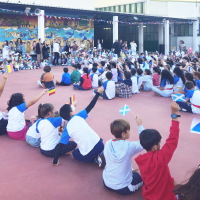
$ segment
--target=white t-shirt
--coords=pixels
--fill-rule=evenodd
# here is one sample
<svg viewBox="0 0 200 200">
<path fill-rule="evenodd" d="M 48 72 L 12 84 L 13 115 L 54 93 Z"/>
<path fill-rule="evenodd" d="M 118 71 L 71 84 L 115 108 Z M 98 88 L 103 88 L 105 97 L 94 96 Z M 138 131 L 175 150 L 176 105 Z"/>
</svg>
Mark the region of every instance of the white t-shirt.
<svg viewBox="0 0 200 200">
<path fill-rule="evenodd" d="M 84 156 L 88 154 L 100 140 L 100 138 L 94 131 L 85 121 L 85 120 L 88 116 L 87 111 L 84 109 L 76 115 L 71 118 L 67 123 L 62 134 L 60 141 L 60 143 L 65 144 L 67 144 L 70 137 L 78 144 L 79 149 L 80 153 Z"/>
<path fill-rule="evenodd" d="M 8 120 L 7 131 L 12 132 L 17 132 L 23 130 L 23 129 L 25 126 L 25 124 L 24 111 L 27 110 L 26 105 L 26 103 L 23 103 L 15 107 L 11 108 L 7 115 L 8 115 Z"/>
<path fill-rule="evenodd" d="M 54 43 L 53 46 L 53 52 L 59 52 L 59 44 L 58 43 Z"/>
<path fill-rule="evenodd" d="M 192 112 L 196 114 L 200 114 L 200 108 L 197 108 L 200 106 L 200 91 L 198 90 L 190 90 L 184 95 L 188 98 L 189 98 L 192 105 L 191 104 Z M 196 107 L 197 105 L 198 107 Z"/>
<path fill-rule="evenodd" d="M 106 81 L 105 81 L 103 85 L 104 89 L 105 92 L 108 98 L 108 99 L 112 99 L 115 98 L 115 82 L 112 80 L 108 80 Z"/>
<path fill-rule="evenodd" d="M 27 135 L 33 137 L 31 138 L 36 138 L 37 139 L 41 137 L 40 134 L 41 133 L 37 133 L 36 128 L 36 123 L 38 122 L 35 122 L 28 130 L 26 134 Z"/>
<path fill-rule="evenodd" d="M 98 76 L 96 72 L 95 74 L 91 74 L 92 86 L 92 88 L 97 88 L 98 86 Z"/>
<path fill-rule="evenodd" d="M 134 94 L 138 92 L 137 78 L 136 76 L 132 76 L 131 78 L 132 82 L 132 94 Z"/>
<path fill-rule="evenodd" d="M 62 122 L 62 118 L 60 117 L 56 117 L 58 118 L 51 118 L 41 119 L 36 122 L 36 130 L 41 136 L 41 146 L 40 144 L 41 149 L 46 151 L 53 150 L 56 146 L 58 144 L 59 136 L 58 127 L 61 126 Z"/>
<path fill-rule="evenodd" d="M 8 58 L 9 52 L 9 48 L 10 50 L 9 46 L 4 46 L 3 49 L 3 59 Z"/>
<path fill-rule="evenodd" d="M 132 42 L 130 43 L 131 47 L 131 50 L 136 51 L 137 45 L 138 44 Z"/>
</svg>

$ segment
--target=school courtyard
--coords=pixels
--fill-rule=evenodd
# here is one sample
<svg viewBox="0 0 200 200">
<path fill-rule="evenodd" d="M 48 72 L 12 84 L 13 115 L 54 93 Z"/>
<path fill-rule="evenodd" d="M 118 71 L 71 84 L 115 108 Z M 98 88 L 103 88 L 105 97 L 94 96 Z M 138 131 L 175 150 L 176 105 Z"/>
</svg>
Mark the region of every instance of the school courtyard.
<svg viewBox="0 0 200 200">
<path fill-rule="evenodd" d="M 33 148 L 24 141 L 18 141 L 10 138 L 6 135 L 0 137 L 0 156 L 1 160 L 0 165 L 0 199 L 3 200 L 96 200 L 143 200 L 141 187 L 135 194 L 128 196 L 121 196 L 109 191 L 104 188 L 103 183 L 102 174 L 103 170 L 99 168 L 95 164 L 79 162 L 73 159 L 68 155 L 60 157 L 61 166 L 52 166 L 52 158 L 44 157 L 37 148 Z M 131 108 L 132 112 L 139 115 L 143 121 L 144 128 L 155 128 L 162 134 L 162 146 L 169 135 L 169 130 L 171 123 L 171 106 L 172 98 L 155 97 L 152 92 L 141 92 L 140 94 L 134 95 L 128 99 L 124 99 L 116 98 L 110 101 L 99 99 L 94 109 L 89 114 L 87 122 L 99 135 L 103 139 L 104 143 L 113 137 L 110 132 L 109 126 L 112 121 L 119 118 L 123 118 L 129 121 L 131 125 L 131 132 L 130 141 L 138 141 L 138 129 L 133 115 L 130 111 L 124 118 L 118 111 L 126 104 Z M 180 124 L 180 137 L 178 147 L 169 165 L 172 177 L 179 183 L 187 179 L 199 164 L 199 145 L 200 135 L 190 132 L 191 125 L 193 118 L 199 118 L 199 115 L 185 113 L 181 113 Z M 24 96 L 26 101 L 30 100 L 43 90 L 37 85 L 37 81 L 43 72 L 41 68 L 37 70 L 25 70 L 9 74 L 8 80 L 0 100 L 0 110 L 6 113 L 7 103 L 12 93 L 21 92 Z M 37 108 L 40 103 L 51 103 L 55 105 L 55 110 L 59 110 L 62 105 L 69 102 L 69 97 L 74 95 L 78 103 L 76 110 L 78 112 L 85 108 L 89 104 L 93 97 L 93 91 L 81 91 L 73 90 L 73 86 L 65 87 L 60 86 L 56 88 L 56 94 L 49 97 L 48 94 L 42 97 L 35 105 L 31 107 L 25 112 L 26 119 L 33 115 L 37 115 Z M 62 71 L 62 67 L 53 67 L 54 80 L 61 80 Z M 133 169 L 137 168 L 134 158 L 140 154 L 132 158 Z M 140 152 L 145 154 L 145 151 Z"/>
</svg>

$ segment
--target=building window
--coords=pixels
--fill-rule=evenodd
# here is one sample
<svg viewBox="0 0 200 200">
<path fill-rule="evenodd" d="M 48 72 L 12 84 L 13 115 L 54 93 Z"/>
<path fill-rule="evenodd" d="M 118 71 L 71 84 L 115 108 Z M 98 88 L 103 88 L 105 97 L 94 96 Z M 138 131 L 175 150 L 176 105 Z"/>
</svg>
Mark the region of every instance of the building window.
<svg viewBox="0 0 200 200">
<path fill-rule="evenodd" d="M 140 5 L 142 4 L 138 3 L 137 4 L 137 13 L 140 13 L 140 8 L 141 6 Z"/>
<path fill-rule="evenodd" d="M 140 13 L 143 13 L 143 3 L 140 3 Z"/>
<path fill-rule="evenodd" d="M 118 8 L 118 12 L 121 12 L 121 6 L 119 4 Z"/>
<path fill-rule="evenodd" d="M 104 11 L 107 11 L 107 9 L 108 8 L 104 7 Z"/>
<path fill-rule="evenodd" d="M 145 3 L 143 3 L 143 13 L 145 13 Z"/>
<path fill-rule="evenodd" d="M 87 26 L 87 20 L 80 20 L 83 19 L 87 19 L 87 16 L 80 16 L 78 17 L 82 19 L 79 20 L 79 26 Z"/>
<path fill-rule="evenodd" d="M 123 5 L 123 12 L 126 13 L 126 5 Z"/>
<path fill-rule="evenodd" d="M 113 6 L 113 12 L 116 12 L 116 8 L 117 7 Z"/>
<path fill-rule="evenodd" d="M 193 25 L 191 24 L 175 24 L 174 27 L 174 33 L 178 36 L 192 36 L 193 34 Z"/>
<path fill-rule="evenodd" d="M 133 12 L 132 11 L 132 6 L 133 5 L 129 4 L 129 13 Z"/>
</svg>

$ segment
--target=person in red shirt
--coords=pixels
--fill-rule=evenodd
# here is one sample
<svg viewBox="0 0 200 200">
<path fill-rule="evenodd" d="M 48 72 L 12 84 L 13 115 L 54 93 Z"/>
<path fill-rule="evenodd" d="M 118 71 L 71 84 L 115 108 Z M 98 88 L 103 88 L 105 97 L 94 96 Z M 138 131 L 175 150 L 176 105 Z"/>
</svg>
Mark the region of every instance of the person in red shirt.
<svg viewBox="0 0 200 200">
<path fill-rule="evenodd" d="M 161 138 L 162 138 L 160 134 L 157 130 L 153 129 L 147 129 L 142 131 L 140 135 L 140 143 L 147 153 L 139 155 L 135 160 L 139 167 L 141 175 L 144 185 L 142 189 L 142 193 L 145 200 L 177 200 L 176 195 L 172 192 L 176 184 L 174 180 L 171 176 L 168 164 L 170 161 L 178 144 L 179 134 L 179 126 L 178 117 L 179 107 L 177 103 L 173 102 L 171 106 L 172 113 L 171 118 L 172 116 L 172 124 L 170 128 L 170 133 L 169 137 L 161 150 L 160 148 Z"/>
<path fill-rule="evenodd" d="M 80 83 L 78 84 L 73 84 L 74 88 L 73 86 L 74 89 L 83 90 L 87 90 L 91 89 L 92 85 L 91 77 L 90 76 L 88 72 L 88 68 L 84 67 L 83 69 L 83 73 L 85 73 L 81 76 L 83 77 L 80 77 Z"/>
<path fill-rule="evenodd" d="M 159 87 L 160 85 L 160 72 L 158 68 L 157 67 L 153 67 L 153 76 L 152 74 L 153 80 L 153 86 Z"/>
</svg>

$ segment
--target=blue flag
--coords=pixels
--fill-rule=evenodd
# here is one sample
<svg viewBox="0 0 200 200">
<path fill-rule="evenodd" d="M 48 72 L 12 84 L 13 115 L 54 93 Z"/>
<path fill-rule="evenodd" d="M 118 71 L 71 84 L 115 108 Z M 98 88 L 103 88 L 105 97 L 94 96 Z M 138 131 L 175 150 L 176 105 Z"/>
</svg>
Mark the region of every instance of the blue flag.
<svg viewBox="0 0 200 200">
<path fill-rule="evenodd" d="M 125 104 L 121 110 L 119 112 L 123 115 L 121 116 L 125 116 L 130 110 L 130 108 Z"/>
<path fill-rule="evenodd" d="M 172 96 L 172 100 L 174 101 L 178 101 L 185 102 L 186 100 L 185 95 L 181 94 L 172 94 L 174 95 L 170 95 Z"/>
<path fill-rule="evenodd" d="M 191 125 L 191 132 L 194 133 L 200 134 L 200 119 L 196 118 L 194 118 Z"/>
</svg>

